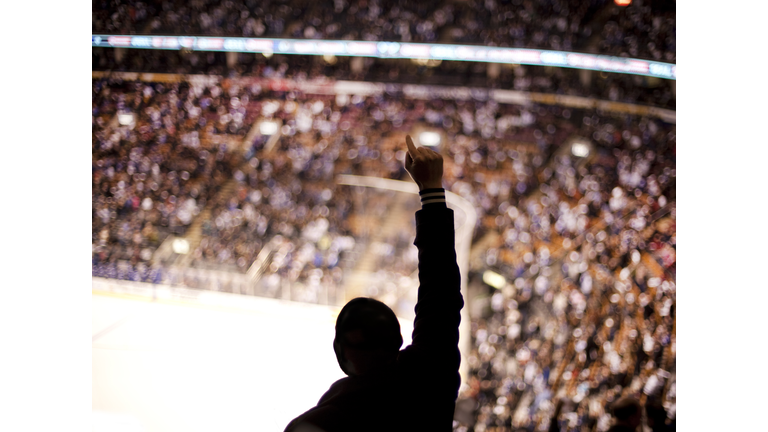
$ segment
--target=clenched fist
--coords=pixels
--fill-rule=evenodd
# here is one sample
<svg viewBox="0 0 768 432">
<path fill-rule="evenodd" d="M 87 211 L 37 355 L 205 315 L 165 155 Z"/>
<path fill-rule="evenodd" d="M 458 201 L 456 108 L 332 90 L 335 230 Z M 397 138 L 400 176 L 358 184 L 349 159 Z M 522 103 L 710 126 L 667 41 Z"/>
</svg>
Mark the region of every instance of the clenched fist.
<svg viewBox="0 0 768 432">
<path fill-rule="evenodd" d="M 405 164 L 405 168 L 421 190 L 436 188 L 442 188 L 443 164 L 443 159 L 441 155 L 430 149 L 423 147 L 417 148 L 409 135 L 406 135 L 406 142 L 408 150 L 406 155 Z"/>
</svg>

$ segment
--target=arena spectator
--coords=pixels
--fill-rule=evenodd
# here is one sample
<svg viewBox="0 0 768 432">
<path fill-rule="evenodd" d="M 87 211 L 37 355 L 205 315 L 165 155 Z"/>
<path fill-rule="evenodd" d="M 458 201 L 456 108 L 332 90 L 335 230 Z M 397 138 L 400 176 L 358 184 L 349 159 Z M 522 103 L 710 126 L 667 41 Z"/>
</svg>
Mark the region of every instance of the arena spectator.
<svg viewBox="0 0 768 432">
<path fill-rule="evenodd" d="M 629 397 L 625 397 L 620 399 L 614 403 L 611 410 L 615 421 L 614 425 L 607 432 L 634 432 L 641 425 L 641 416 L 642 414 L 639 402 L 633 398 Z"/>
</svg>

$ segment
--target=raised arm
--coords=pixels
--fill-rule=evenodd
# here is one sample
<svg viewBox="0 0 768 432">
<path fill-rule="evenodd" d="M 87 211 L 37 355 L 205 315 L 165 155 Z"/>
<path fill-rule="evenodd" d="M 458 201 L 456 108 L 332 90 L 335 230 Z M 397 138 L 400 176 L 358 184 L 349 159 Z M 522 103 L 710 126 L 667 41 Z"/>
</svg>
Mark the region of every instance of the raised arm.
<svg viewBox="0 0 768 432">
<path fill-rule="evenodd" d="M 460 359 L 458 347 L 459 335 L 460 311 L 463 306 L 463 300 L 460 290 L 460 274 L 456 259 L 453 211 L 446 206 L 445 191 L 442 186 L 443 168 L 443 157 L 436 152 L 424 147 L 417 148 L 408 135 L 405 140 L 408 148 L 405 163 L 405 168 L 419 187 L 422 204 L 422 209 L 416 212 L 416 238 L 414 243 L 418 248 L 419 287 L 413 335 L 413 344 L 419 356 L 430 362 L 432 367 L 448 372 L 454 371 L 457 378 Z M 440 360 L 436 364 L 432 361 L 436 359 Z"/>
</svg>

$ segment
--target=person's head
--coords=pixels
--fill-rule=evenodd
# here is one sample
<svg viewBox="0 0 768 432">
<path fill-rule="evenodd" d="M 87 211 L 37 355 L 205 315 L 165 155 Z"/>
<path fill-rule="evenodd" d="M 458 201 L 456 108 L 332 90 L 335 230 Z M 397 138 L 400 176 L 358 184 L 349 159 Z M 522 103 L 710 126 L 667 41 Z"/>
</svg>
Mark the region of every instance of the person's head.
<svg viewBox="0 0 768 432">
<path fill-rule="evenodd" d="M 333 345 L 337 360 L 342 370 L 349 376 L 357 376 L 370 374 L 381 370 L 395 361 L 403 341 L 400 331 L 400 325 L 393 311 L 385 304 L 377 300 L 369 298 L 355 298 L 347 303 L 340 312 L 336 324 L 336 334 Z"/>
<path fill-rule="evenodd" d="M 648 426 L 653 429 L 662 427 L 666 424 L 667 414 L 661 403 L 654 401 L 645 405 L 645 409 Z"/>
<path fill-rule="evenodd" d="M 641 423 L 641 408 L 639 403 L 634 397 L 622 397 L 612 405 L 611 410 L 613 416 L 616 420 L 617 424 L 620 424 L 628 426 L 632 428 L 637 428 Z"/>
</svg>

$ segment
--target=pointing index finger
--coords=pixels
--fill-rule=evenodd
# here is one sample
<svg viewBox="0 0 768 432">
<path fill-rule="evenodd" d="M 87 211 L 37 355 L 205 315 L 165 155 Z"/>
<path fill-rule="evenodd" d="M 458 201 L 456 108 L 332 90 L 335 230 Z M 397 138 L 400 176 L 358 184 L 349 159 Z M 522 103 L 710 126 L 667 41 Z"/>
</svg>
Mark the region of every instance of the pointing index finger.
<svg viewBox="0 0 768 432">
<path fill-rule="evenodd" d="M 406 135 L 406 143 L 408 148 L 408 152 L 413 159 L 417 154 L 417 149 L 412 140 L 410 136 L 411 135 Z"/>
</svg>

